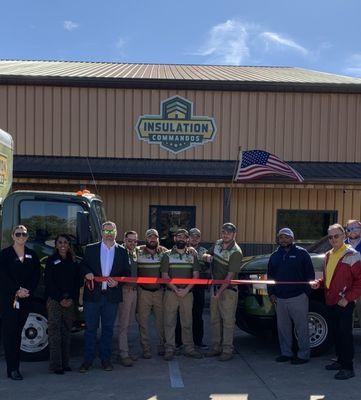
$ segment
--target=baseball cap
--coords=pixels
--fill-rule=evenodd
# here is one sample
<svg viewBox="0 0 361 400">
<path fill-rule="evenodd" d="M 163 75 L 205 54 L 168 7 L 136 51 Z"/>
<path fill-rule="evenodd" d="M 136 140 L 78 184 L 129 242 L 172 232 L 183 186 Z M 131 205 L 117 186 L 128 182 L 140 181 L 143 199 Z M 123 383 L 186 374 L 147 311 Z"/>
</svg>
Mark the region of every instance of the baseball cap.
<svg viewBox="0 0 361 400">
<path fill-rule="evenodd" d="M 235 225 L 233 223 L 227 222 L 222 225 L 222 230 L 226 231 L 227 232 L 231 232 L 233 233 L 237 231 L 237 229 Z"/>
<path fill-rule="evenodd" d="M 280 229 L 277 236 L 284 235 L 289 236 L 293 238 L 294 238 L 294 234 L 292 230 L 289 228 L 284 228 Z"/>
<path fill-rule="evenodd" d="M 175 234 L 176 235 L 185 234 L 183 235 L 189 236 L 189 232 L 185 229 L 178 229 Z"/>
<path fill-rule="evenodd" d="M 148 236 L 154 235 L 158 237 L 159 239 L 159 235 L 157 230 L 152 228 L 150 229 L 148 229 L 145 233 L 145 237 L 150 237 Z"/>
<path fill-rule="evenodd" d="M 201 231 L 197 228 L 193 228 L 189 230 L 189 235 L 194 236 L 201 236 Z"/>
</svg>

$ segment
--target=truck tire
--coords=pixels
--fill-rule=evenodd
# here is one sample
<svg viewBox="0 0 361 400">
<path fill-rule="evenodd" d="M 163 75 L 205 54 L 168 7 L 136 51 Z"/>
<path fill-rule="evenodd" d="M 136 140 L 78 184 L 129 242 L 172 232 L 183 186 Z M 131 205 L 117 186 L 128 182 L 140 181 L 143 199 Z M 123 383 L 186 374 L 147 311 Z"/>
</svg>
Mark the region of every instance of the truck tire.
<svg viewBox="0 0 361 400">
<path fill-rule="evenodd" d="M 48 359 L 48 322 L 45 304 L 38 302 L 33 302 L 31 305 L 30 312 L 27 320 L 22 332 L 21 351 L 21 359 L 24 361 L 42 361 Z"/>
<path fill-rule="evenodd" d="M 311 356 L 318 356 L 323 354 L 328 351 L 333 344 L 332 334 L 330 330 L 328 313 L 327 308 L 323 303 L 316 301 L 310 301 L 308 318 L 310 337 Z"/>
</svg>

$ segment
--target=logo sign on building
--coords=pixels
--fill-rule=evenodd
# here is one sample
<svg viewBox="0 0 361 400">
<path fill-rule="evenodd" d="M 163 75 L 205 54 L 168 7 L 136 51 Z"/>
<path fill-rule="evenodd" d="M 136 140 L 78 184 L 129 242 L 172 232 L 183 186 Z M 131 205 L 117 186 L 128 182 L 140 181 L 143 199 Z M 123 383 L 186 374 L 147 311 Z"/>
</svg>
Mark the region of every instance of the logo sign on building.
<svg viewBox="0 0 361 400">
<path fill-rule="evenodd" d="M 160 115 L 146 115 L 140 116 L 136 125 L 136 132 L 139 138 L 151 144 L 158 144 L 164 149 L 172 152 L 177 153 L 213 140 L 216 134 L 216 125 L 213 117 L 201 116 L 193 116 L 193 103 L 190 101 L 179 96 L 173 96 L 161 102 Z"/>
</svg>

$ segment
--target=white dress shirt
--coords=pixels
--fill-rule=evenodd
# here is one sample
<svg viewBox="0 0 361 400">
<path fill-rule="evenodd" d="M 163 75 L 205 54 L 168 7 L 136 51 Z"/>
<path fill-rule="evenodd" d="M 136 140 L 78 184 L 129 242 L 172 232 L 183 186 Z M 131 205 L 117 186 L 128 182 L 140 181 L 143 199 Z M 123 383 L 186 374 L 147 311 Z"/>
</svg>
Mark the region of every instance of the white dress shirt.
<svg viewBox="0 0 361 400">
<path fill-rule="evenodd" d="M 101 244 L 101 252 L 100 256 L 101 260 L 101 266 L 102 276 L 105 277 L 109 277 L 110 274 L 112 269 L 114 259 L 115 251 L 115 243 L 110 249 L 103 241 Z M 107 290 L 108 286 L 107 287 L 107 282 L 102 282 L 102 290 Z"/>
</svg>

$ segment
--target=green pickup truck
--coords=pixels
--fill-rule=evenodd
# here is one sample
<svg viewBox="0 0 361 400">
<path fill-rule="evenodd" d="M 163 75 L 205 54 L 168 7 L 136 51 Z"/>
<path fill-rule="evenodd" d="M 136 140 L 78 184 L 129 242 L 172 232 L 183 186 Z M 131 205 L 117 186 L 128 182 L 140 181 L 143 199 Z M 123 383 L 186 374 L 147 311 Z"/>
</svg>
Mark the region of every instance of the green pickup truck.
<svg viewBox="0 0 361 400">
<path fill-rule="evenodd" d="M 271 303 L 267 294 L 267 285 L 261 282 L 267 279 L 267 268 L 270 255 L 263 255 L 253 257 L 242 264 L 239 276 L 239 279 L 254 280 L 259 280 L 259 283 L 248 285 L 240 285 L 239 290 L 239 298 L 236 317 L 237 326 L 241 329 L 249 333 L 256 335 L 260 335 L 271 332 L 276 333 L 276 319 L 274 306 Z M 314 356 L 319 355 L 327 351 L 332 346 L 332 340 L 329 328 L 329 320 L 327 310 L 324 301 L 324 294 L 322 289 L 317 290 L 313 290 L 310 297 L 309 326 L 311 353 Z M 316 278 L 321 277 L 325 252 L 330 249 L 327 236 L 308 249 L 314 266 Z"/>
</svg>

